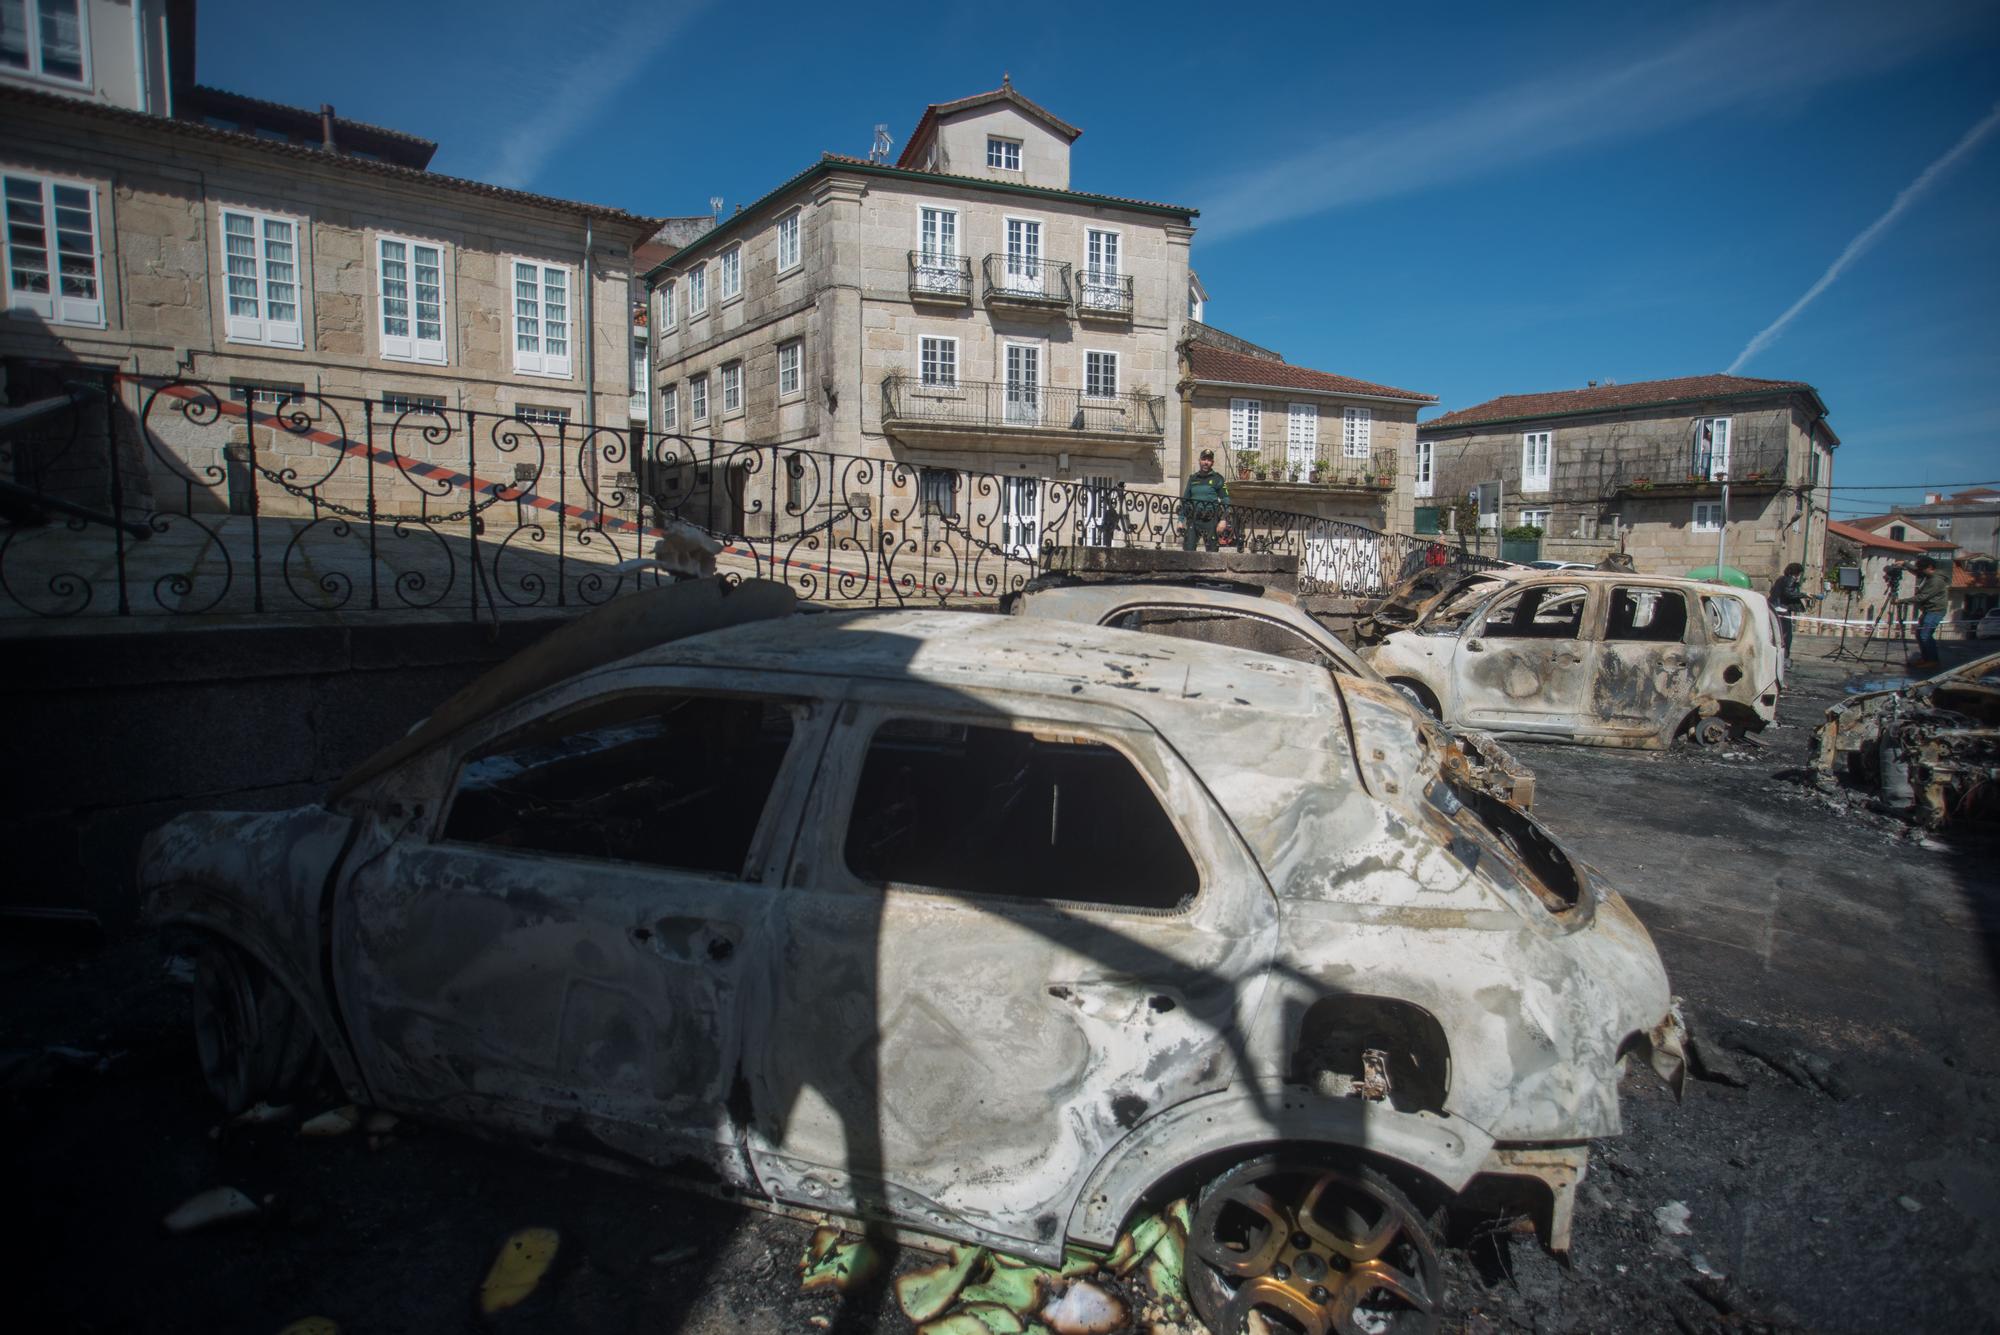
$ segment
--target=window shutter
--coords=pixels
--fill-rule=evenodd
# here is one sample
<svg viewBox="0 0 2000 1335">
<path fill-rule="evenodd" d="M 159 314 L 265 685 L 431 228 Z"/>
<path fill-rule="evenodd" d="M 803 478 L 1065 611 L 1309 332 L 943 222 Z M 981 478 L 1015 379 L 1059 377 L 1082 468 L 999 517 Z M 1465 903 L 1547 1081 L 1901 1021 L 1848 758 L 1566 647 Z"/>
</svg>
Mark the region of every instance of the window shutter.
<svg viewBox="0 0 2000 1335">
<path fill-rule="evenodd" d="M 445 335 L 446 311 L 442 272 L 444 251 L 438 246 L 412 245 L 413 320 L 412 333 L 416 360 L 442 365 L 448 360 Z"/>
<path fill-rule="evenodd" d="M 414 360 L 413 318 L 409 245 L 398 240 L 379 238 L 377 250 L 379 302 L 378 325 L 382 357 L 400 360 Z"/>
<path fill-rule="evenodd" d="M 222 214 L 225 299 L 225 338 L 236 341 L 263 342 L 265 338 L 256 221 L 252 215 L 225 210 Z"/>
</svg>

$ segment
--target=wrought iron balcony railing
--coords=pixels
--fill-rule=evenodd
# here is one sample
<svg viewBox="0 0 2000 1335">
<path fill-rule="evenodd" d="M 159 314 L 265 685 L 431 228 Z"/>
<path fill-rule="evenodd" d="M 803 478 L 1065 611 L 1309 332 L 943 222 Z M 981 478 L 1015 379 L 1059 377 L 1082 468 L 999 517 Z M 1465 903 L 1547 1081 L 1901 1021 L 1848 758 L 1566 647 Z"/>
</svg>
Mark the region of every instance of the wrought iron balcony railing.
<svg viewBox="0 0 2000 1335">
<path fill-rule="evenodd" d="M 884 426 L 927 426 L 1000 430 L 1067 431 L 1105 435 L 1158 438 L 1164 435 L 1164 396 L 1139 394 L 1096 397 L 1074 388 L 1060 388 L 1039 384 L 961 381 L 951 384 L 927 384 L 904 373 L 892 373 L 882 381 Z"/>
<path fill-rule="evenodd" d="M 988 303 L 999 302 L 1035 306 L 1068 308 L 1072 299 L 1071 264 L 1009 254 L 988 254 L 983 260 L 984 298 Z"/>
<path fill-rule="evenodd" d="M 1735 488 L 1775 488 L 1786 483 L 1787 442 L 1782 432 L 1746 432 L 1723 442 L 1697 437 L 1686 448 L 1675 451 L 1653 448 L 1640 451 L 1618 450 L 1610 460 L 1614 491 L 1624 493 L 1694 494 L 1719 491 L 1724 477 Z M 1561 477 L 1557 478 L 1557 490 L 1563 490 Z"/>
<path fill-rule="evenodd" d="M 1238 449 L 1235 453 L 1233 477 L 1242 482 L 1384 490 L 1393 490 L 1398 464 L 1395 448 L 1377 448 L 1364 455 L 1349 456 L 1339 444 L 1291 445 L 1273 440 L 1256 449 Z"/>
<path fill-rule="evenodd" d="M 969 304 L 973 288 L 970 258 L 947 254 L 911 250 L 908 254 L 909 274 L 909 294 L 913 300 L 930 300 Z"/>
<path fill-rule="evenodd" d="M 1078 276 L 1076 306 L 1079 317 L 1089 318 L 1130 320 L 1133 315 L 1133 276 L 1085 268 Z"/>
</svg>

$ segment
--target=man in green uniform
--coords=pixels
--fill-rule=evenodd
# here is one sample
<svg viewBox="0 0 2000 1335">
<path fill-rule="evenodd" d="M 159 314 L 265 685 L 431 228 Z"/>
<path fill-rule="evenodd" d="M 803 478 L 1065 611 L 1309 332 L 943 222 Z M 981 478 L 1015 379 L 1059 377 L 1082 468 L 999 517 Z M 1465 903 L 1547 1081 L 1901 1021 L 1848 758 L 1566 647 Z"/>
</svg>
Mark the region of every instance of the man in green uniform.
<svg viewBox="0 0 2000 1335">
<path fill-rule="evenodd" d="M 1207 552 L 1218 552 L 1218 524 L 1230 499 L 1226 481 L 1214 468 L 1214 450 L 1204 448 L 1199 454 L 1199 469 L 1187 479 L 1183 494 L 1184 550 L 1193 552 L 1198 537 L 1204 542 Z"/>
<path fill-rule="evenodd" d="M 1940 664 L 1935 632 L 1947 612 L 1949 582 L 1931 557 L 1921 556 L 1912 564 L 1918 579 L 1909 603 L 1919 619 L 1916 632 L 1918 655 L 1909 665 L 1914 668 L 1937 668 Z"/>
</svg>

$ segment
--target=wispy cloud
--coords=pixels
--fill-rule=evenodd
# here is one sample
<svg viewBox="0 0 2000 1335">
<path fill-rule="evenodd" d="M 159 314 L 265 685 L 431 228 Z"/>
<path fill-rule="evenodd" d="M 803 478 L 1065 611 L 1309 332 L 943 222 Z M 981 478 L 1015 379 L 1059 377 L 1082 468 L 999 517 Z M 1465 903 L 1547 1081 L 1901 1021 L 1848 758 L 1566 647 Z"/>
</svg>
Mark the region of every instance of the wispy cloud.
<svg viewBox="0 0 2000 1335">
<path fill-rule="evenodd" d="M 1841 79 L 1897 67 L 1963 23 L 1964 10 L 1936 0 L 1890 6 L 1868 0 L 1827 3 L 1789 2 L 1734 10 L 1642 55 L 1609 52 L 1567 60 L 1562 77 L 1537 78 L 1481 93 L 1436 117 L 1344 133 L 1248 171 L 1226 175 L 1190 192 L 1203 202 L 1203 240 L 1212 243 L 1294 219 L 1492 174 L 1501 169 L 1590 145 L 1630 138 L 1759 103 L 1772 103 Z"/>
<path fill-rule="evenodd" d="M 1899 217 L 1932 188 L 1936 181 L 1978 146 L 2000 123 L 2000 102 L 1943 155 L 1934 161 L 1897 195 L 1887 210 L 1853 239 L 1827 269 L 1792 306 L 1750 340 L 1727 369 L 1732 374 L 1775 341 L 1782 331 L 1853 263 L 1874 246 Z"/>
<path fill-rule="evenodd" d="M 711 0 L 675 0 L 671 3 L 643 0 L 615 7 L 574 3 L 565 7 L 563 47 L 579 54 L 552 58 L 547 47 L 537 47 L 532 62 L 506 72 L 505 84 L 515 89 L 518 118 L 494 127 L 495 154 L 483 176 L 497 184 L 518 188 L 529 186 L 551 158 L 605 106 Z"/>
</svg>

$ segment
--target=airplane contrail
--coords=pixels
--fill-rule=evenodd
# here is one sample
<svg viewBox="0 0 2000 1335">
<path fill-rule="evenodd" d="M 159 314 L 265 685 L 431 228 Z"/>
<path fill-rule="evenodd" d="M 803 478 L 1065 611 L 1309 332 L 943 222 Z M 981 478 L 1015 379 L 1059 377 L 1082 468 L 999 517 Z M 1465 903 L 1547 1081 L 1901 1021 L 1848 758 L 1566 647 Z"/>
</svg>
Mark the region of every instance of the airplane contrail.
<svg viewBox="0 0 2000 1335">
<path fill-rule="evenodd" d="M 1990 112 L 1898 194 L 1888 209 L 1862 232 L 1854 238 L 1814 284 L 1777 319 L 1751 339 L 1726 370 L 1734 375 L 1747 361 L 1773 343 L 1781 331 L 1878 240 L 1885 231 L 1945 173 L 2000 124 L 2000 102 Z"/>
</svg>

